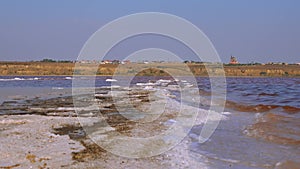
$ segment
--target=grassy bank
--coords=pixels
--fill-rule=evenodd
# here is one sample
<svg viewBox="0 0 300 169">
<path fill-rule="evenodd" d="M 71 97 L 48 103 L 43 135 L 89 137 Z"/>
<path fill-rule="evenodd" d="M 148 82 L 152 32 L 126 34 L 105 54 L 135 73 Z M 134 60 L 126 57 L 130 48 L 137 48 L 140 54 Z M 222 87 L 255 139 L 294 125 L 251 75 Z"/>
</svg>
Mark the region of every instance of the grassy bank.
<svg viewBox="0 0 300 169">
<path fill-rule="evenodd" d="M 3 76 L 30 76 L 30 75 L 34 76 L 67 75 L 69 76 L 74 74 L 77 75 L 101 75 L 106 76 L 113 75 L 116 71 L 120 75 L 134 75 L 136 74 L 144 76 L 164 76 L 170 73 L 178 75 L 188 75 L 187 71 L 192 72 L 196 76 L 208 76 L 207 67 L 202 64 L 186 64 L 189 67 L 183 66 L 185 64 L 179 63 L 151 63 L 149 64 L 133 63 L 122 65 L 110 64 L 106 64 L 100 65 L 89 63 L 91 64 L 76 64 L 76 70 L 75 67 L 75 63 L 71 63 L 33 62 L 0 62 L 0 75 Z M 224 66 L 225 76 L 260 77 L 259 76 L 263 77 L 267 76 L 274 77 L 300 77 L 300 65 L 240 65 L 236 66 L 226 65 Z M 217 75 L 222 75 L 222 70 L 219 66 L 209 65 L 210 69 L 209 70 L 212 74 Z"/>
</svg>

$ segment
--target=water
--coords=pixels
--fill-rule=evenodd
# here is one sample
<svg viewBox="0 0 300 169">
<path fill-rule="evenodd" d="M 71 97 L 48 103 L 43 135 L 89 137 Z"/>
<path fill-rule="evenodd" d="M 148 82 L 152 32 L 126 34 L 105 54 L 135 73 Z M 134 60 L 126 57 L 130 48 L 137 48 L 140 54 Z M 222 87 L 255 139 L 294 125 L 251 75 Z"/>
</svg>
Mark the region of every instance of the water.
<svg viewBox="0 0 300 169">
<path fill-rule="evenodd" d="M 212 162 L 211 168 L 274 168 L 283 165 L 283 168 L 290 168 L 295 161 L 299 165 L 300 149 L 300 128 L 299 124 L 300 116 L 300 78 L 227 78 L 227 102 L 225 110 L 231 112 L 227 120 L 223 120 L 218 127 L 209 141 L 203 144 L 195 142 L 190 147 L 195 154 L 200 154 L 210 158 Z M 210 87 L 209 79 L 203 78 L 198 78 L 198 85 L 203 92 L 205 97 L 209 98 Z M 191 133 L 196 135 L 200 133 L 202 126 L 195 126 Z"/>
<path fill-rule="evenodd" d="M 300 108 L 300 78 L 226 78 L 227 86 L 227 100 L 241 105 L 250 106 L 254 106 L 261 105 L 270 106 L 289 107 Z M 58 88 L 72 88 L 72 78 L 78 78 L 83 80 L 95 78 L 93 77 L 81 77 L 59 76 L 44 76 L 40 77 L 34 76 L 0 76 L 0 87 L 3 88 Z M 196 78 L 200 92 L 201 96 L 210 96 L 210 82 L 209 78 L 201 77 Z M 116 82 L 106 81 L 106 79 L 111 79 L 111 76 L 97 76 L 95 82 L 92 86 L 100 87 L 105 86 L 109 86 L 113 83 L 120 83 Z M 168 77 L 136 77 L 132 79 L 131 84 L 142 83 L 146 83 L 150 80 L 156 81 L 160 79 L 173 79 Z M 124 80 L 129 79 L 126 77 L 119 77 L 118 80 Z M 186 77 L 187 81 L 191 78 Z"/>
<path fill-rule="evenodd" d="M 191 157 L 196 159 L 203 155 L 209 159 L 208 165 L 212 168 L 273 168 L 279 165 L 284 164 L 286 168 L 292 163 L 300 163 L 300 127 L 299 123 L 300 117 L 300 78 L 227 78 L 227 101 L 225 111 L 230 112 L 226 115 L 227 119 L 222 121 L 213 135 L 206 143 L 200 144 L 195 139 L 189 147 Z M 71 94 L 72 82 L 73 78 L 79 78 L 84 82 L 83 85 L 100 87 L 113 85 L 128 81 L 128 77 L 119 77 L 116 82 L 108 79 L 113 79 L 109 76 L 97 76 L 94 84 L 89 83 L 93 77 L 46 76 L 41 77 L 31 76 L 0 76 L 0 93 L 1 91 L 0 103 L 6 100 L 19 100 L 40 97 L 46 98 L 52 96 Z M 201 77 L 196 77 L 197 83 L 201 97 L 207 100 L 211 97 L 210 91 L 211 85 L 209 78 Z M 147 83 L 151 81 L 148 85 L 160 79 L 171 80 L 173 85 L 179 84 L 173 78 L 167 77 L 136 77 L 131 80 L 131 85 L 135 85 L 138 83 Z M 191 131 L 190 136 L 199 135 L 202 125 L 197 125 Z M 181 82 L 186 84 L 192 79 L 187 77 Z M 179 101 L 180 92 L 172 91 Z M 208 108 L 209 104 L 203 104 L 200 108 Z"/>
<path fill-rule="evenodd" d="M 261 104 L 265 105 L 288 106 L 300 108 L 300 78 L 228 78 L 227 81 L 228 86 L 227 91 L 229 100 L 240 103 L 250 105 L 257 105 Z"/>
</svg>

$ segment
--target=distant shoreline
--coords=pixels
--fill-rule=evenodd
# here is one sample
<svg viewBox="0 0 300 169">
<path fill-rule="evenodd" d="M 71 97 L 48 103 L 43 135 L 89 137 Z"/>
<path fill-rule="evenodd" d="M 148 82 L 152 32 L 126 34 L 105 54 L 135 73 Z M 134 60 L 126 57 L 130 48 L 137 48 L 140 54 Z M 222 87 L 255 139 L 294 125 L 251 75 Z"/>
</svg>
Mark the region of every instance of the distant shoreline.
<svg viewBox="0 0 300 169">
<path fill-rule="evenodd" d="M 0 75 L 2 77 L 74 77 L 93 77 L 91 76 L 100 77 L 113 77 L 113 75 Z M 300 76 L 225 76 L 225 78 L 300 78 Z M 196 76 L 181 76 L 184 77 L 194 77 L 209 78 L 209 76 L 200 76 L 194 75 Z M 210 78 L 217 78 L 222 76 L 210 76 Z M 125 77 L 130 75 L 120 75 L 120 77 Z M 167 76 L 156 76 L 159 77 L 169 77 Z M 155 76 L 154 74 L 153 76 Z"/>
<path fill-rule="evenodd" d="M 68 63 L 28 62 L 0 62 L 0 76 L 94 76 L 95 73 L 98 76 L 113 76 L 115 71 L 118 67 L 118 75 L 123 76 L 132 76 L 136 75 L 143 76 L 169 76 L 168 72 L 172 72 L 177 75 L 180 76 L 180 75 L 185 76 L 184 72 L 179 70 L 178 66 L 184 63 L 154 63 L 144 64 L 140 63 L 116 64 L 97 64 L 93 63 L 85 64 L 76 63 L 76 65 L 81 65 L 76 70 L 75 75 L 74 72 L 75 63 Z M 300 65 L 223 65 L 226 77 L 300 77 Z M 200 63 L 187 63 L 187 65 L 194 76 L 204 77 L 208 77 L 208 74 L 205 65 Z M 220 76 L 224 75 L 220 65 L 212 69 L 214 76 Z M 137 70 L 144 70 L 141 72 L 137 72 Z M 95 72 L 95 67 L 98 70 Z M 160 70 L 167 70 L 165 72 Z"/>
</svg>

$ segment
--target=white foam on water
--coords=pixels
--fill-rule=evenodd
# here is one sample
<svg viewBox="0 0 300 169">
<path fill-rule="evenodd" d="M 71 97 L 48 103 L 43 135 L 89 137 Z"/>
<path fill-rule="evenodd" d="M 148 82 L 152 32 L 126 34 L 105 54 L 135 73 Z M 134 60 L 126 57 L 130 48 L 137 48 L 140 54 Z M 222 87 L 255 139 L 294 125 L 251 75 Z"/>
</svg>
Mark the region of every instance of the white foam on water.
<svg viewBox="0 0 300 169">
<path fill-rule="evenodd" d="M 160 79 L 156 82 L 161 83 L 171 83 L 173 81 L 169 80 Z"/>
<path fill-rule="evenodd" d="M 116 85 L 112 85 L 111 88 L 120 88 L 121 86 Z"/>
<path fill-rule="evenodd" d="M 27 81 L 25 80 L 29 81 L 34 80 L 39 80 L 41 79 L 36 77 L 34 78 L 22 78 L 17 77 L 13 78 L 9 78 L 5 79 L 7 78 L 1 79 L 0 80 L 1 81 Z"/>
<path fill-rule="evenodd" d="M 65 88 L 61 87 L 52 87 L 53 90 L 63 90 Z"/>
<path fill-rule="evenodd" d="M 233 113 L 227 112 L 222 112 L 222 115 L 231 115 Z"/>
<path fill-rule="evenodd" d="M 154 83 L 136 83 L 137 86 L 153 86 L 157 84 Z"/>
<path fill-rule="evenodd" d="M 116 82 L 118 80 L 114 79 L 106 79 L 106 82 Z"/>
<path fill-rule="evenodd" d="M 17 78 L 7 79 L 0 79 L 0 81 L 16 81 L 27 80 L 23 78 L 19 78 L 15 77 Z"/>
<path fill-rule="evenodd" d="M 26 80 L 23 78 L 14 78 L 14 80 Z"/>
<path fill-rule="evenodd" d="M 13 81 L 15 79 L 0 79 L 0 81 Z"/>
</svg>

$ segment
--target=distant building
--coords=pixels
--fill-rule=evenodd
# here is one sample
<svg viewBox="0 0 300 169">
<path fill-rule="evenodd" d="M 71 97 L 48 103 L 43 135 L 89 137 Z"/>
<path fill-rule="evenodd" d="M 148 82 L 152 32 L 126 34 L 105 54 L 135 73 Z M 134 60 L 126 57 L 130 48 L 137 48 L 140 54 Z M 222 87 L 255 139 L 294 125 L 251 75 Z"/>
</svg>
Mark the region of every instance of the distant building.
<svg viewBox="0 0 300 169">
<path fill-rule="evenodd" d="M 119 64 L 122 63 L 118 60 L 114 60 L 110 63 L 115 64 Z"/>
<path fill-rule="evenodd" d="M 236 58 L 237 57 L 231 56 L 229 64 L 239 64 L 239 63 Z"/>
<path fill-rule="evenodd" d="M 103 60 L 101 64 L 111 64 L 113 62 L 110 60 Z"/>
<path fill-rule="evenodd" d="M 132 62 L 129 60 L 125 60 L 120 63 L 122 64 L 128 64 Z"/>
</svg>

